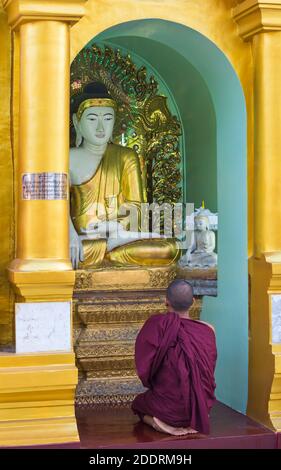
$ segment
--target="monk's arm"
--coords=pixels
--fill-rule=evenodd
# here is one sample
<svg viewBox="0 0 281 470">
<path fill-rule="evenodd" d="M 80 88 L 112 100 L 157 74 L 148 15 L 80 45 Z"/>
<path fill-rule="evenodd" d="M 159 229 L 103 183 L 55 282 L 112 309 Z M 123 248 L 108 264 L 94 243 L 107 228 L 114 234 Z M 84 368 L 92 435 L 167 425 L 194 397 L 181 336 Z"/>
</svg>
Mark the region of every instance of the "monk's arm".
<svg viewBox="0 0 281 470">
<path fill-rule="evenodd" d="M 159 324 L 158 319 L 159 315 L 154 315 L 149 318 L 143 326 L 138 335 L 136 340 L 135 349 L 135 360 L 137 372 L 140 379 L 145 387 L 150 388 L 151 386 L 151 373 L 154 359 L 159 347 L 160 339 L 160 335 Z"/>
</svg>

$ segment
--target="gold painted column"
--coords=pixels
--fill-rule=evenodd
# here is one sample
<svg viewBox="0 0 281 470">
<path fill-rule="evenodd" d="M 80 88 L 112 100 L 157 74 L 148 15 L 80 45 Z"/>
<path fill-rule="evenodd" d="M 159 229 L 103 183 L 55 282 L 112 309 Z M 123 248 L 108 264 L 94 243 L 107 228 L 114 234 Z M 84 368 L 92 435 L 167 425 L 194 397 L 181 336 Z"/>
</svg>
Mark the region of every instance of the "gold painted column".
<svg viewBox="0 0 281 470">
<path fill-rule="evenodd" d="M 51 195 L 51 200 L 44 199 L 40 200 L 37 196 L 48 197 L 43 188 L 42 194 L 27 194 L 35 200 L 24 199 L 23 188 L 25 174 L 37 175 L 48 174 L 68 175 L 69 132 L 69 27 L 67 23 L 56 21 L 36 21 L 23 24 L 20 28 L 20 66 L 21 70 L 20 85 L 20 131 L 19 135 L 18 204 L 17 258 L 9 268 L 17 272 L 37 271 L 71 271 L 68 252 L 68 201 L 63 194 L 57 196 Z"/>
<path fill-rule="evenodd" d="M 16 354 L 0 354 L 0 446 L 28 445 L 58 443 L 72 443 L 79 440 L 74 409 L 74 400 L 77 381 L 77 372 L 72 344 L 71 306 L 72 294 L 75 277 L 69 258 L 68 226 L 69 210 L 68 187 L 69 123 L 70 26 L 83 17 L 85 0 L 3 0 L 9 25 L 19 36 L 20 58 L 19 147 L 17 171 L 18 188 L 16 257 L 8 268 L 9 278 L 18 297 L 15 308 Z"/>
<path fill-rule="evenodd" d="M 51 178 L 57 178 L 59 184 L 67 187 L 67 181 L 69 150 L 69 80 L 70 69 L 69 44 L 70 39 L 69 27 L 80 19 L 84 12 L 84 0 L 72 0 L 58 1 L 35 0 L 28 2 L 21 0 L 4 0 L 3 4 L 7 11 L 9 24 L 19 33 L 20 49 L 20 104 L 18 186 L 18 209 L 16 258 L 9 267 L 9 277 L 22 301 L 34 300 L 55 299 L 70 298 L 74 282 L 74 275 L 69 259 L 68 236 L 68 217 L 69 203 L 67 194 L 52 194 L 52 185 Z M 29 193 L 25 194 L 24 187 L 26 183 L 31 185 Z M 46 189 L 47 184 L 51 185 L 51 190 L 48 196 Z M 46 178 L 46 185 L 40 183 L 39 178 Z"/>
<path fill-rule="evenodd" d="M 281 98 L 280 89 L 281 67 L 281 0 L 246 0 L 238 5 L 232 12 L 238 25 L 240 34 L 245 41 L 252 41 L 252 46 L 254 65 L 254 105 L 255 127 L 254 198 L 254 256 L 249 261 L 250 285 L 249 364 L 249 384 L 248 413 L 251 417 L 275 430 L 281 431 L 281 177 L 281 162 L 280 158 L 281 138 Z"/>
</svg>

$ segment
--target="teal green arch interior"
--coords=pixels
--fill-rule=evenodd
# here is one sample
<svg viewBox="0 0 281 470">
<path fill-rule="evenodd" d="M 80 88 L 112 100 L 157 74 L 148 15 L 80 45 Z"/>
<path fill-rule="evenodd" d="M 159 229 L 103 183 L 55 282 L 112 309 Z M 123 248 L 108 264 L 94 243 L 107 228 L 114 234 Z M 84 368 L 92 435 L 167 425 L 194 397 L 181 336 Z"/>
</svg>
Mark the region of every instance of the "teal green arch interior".
<svg viewBox="0 0 281 470">
<path fill-rule="evenodd" d="M 217 398 L 234 409 L 245 412 L 247 399 L 248 361 L 247 224 L 246 202 L 247 198 L 246 187 L 246 111 L 244 97 L 240 82 L 227 58 L 211 41 L 199 33 L 183 25 L 156 19 L 133 21 L 117 25 L 105 31 L 92 40 L 96 42 L 102 41 L 125 48 L 136 53 L 152 64 L 170 88 L 179 109 L 184 128 L 186 145 L 186 197 L 188 202 L 195 202 L 196 206 L 205 198 L 208 208 L 219 211 L 218 252 L 218 297 L 204 297 L 202 319 L 213 324 L 216 329 L 218 352 L 218 359 L 216 371 L 217 391 Z"/>
</svg>

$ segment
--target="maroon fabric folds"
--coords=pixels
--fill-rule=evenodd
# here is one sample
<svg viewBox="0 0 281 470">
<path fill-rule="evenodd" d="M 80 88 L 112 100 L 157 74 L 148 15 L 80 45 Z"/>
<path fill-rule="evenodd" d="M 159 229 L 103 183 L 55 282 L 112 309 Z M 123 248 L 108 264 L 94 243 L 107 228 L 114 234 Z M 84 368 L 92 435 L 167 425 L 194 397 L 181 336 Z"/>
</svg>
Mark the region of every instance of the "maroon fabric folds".
<svg viewBox="0 0 281 470">
<path fill-rule="evenodd" d="M 143 384 L 148 390 L 136 397 L 132 404 L 132 408 L 135 413 L 141 416 L 145 414 L 156 417 L 170 425 L 177 427 L 191 427 L 201 433 L 209 434 L 209 412 L 215 400 L 214 390 L 216 386 L 214 376 L 214 372 L 217 356 L 215 335 L 213 330 L 207 325 L 201 322 L 189 319 L 182 319 L 177 313 L 171 313 L 154 315 L 147 320 L 136 339 L 135 354 L 137 372 Z"/>
</svg>

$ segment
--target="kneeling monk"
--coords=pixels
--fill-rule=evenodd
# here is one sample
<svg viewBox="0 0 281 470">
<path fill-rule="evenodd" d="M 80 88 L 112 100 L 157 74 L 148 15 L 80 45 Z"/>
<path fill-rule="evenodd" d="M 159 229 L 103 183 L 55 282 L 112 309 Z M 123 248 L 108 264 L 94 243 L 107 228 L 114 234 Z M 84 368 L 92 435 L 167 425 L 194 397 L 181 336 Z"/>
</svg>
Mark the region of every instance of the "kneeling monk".
<svg viewBox="0 0 281 470">
<path fill-rule="evenodd" d="M 214 391 L 216 386 L 214 376 L 215 365 L 217 356 L 215 334 L 213 327 L 206 323 L 190 319 L 188 311 L 193 302 L 193 288 L 186 280 L 174 280 L 167 289 L 166 305 L 168 309 L 167 313 L 154 315 L 148 319 L 140 331 L 136 341 L 135 358 L 137 371 L 143 385 L 149 389 L 135 398 L 132 405 L 132 409 L 143 421 L 159 431 L 175 435 L 183 435 L 197 432 L 209 434 L 209 412 L 215 400 Z"/>
</svg>

